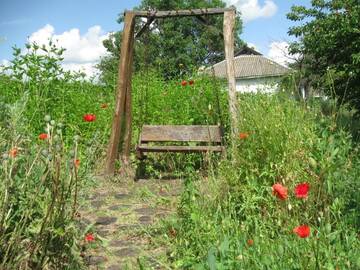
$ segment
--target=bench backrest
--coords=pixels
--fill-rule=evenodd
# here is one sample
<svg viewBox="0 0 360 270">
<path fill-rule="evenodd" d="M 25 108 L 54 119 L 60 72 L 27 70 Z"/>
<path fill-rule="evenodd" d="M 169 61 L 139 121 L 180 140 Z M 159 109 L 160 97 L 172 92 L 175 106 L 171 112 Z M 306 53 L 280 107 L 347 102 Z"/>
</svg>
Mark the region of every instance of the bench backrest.
<svg viewBox="0 0 360 270">
<path fill-rule="evenodd" d="M 211 142 L 220 144 L 222 140 L 221 135 L 221 130 L 220 126 L 212 125 L 213 126 L 185 125 L 144 125 L 141 132 L 140 141 L 141 143 L 146 142 Z"/>
</svg>

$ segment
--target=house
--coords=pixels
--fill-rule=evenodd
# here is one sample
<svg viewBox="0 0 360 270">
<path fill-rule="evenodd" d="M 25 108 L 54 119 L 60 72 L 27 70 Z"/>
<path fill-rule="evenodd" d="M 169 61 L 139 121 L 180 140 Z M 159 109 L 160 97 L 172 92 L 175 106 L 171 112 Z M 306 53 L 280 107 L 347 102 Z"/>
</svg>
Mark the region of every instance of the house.
<svg viewBox="0 0 360 270">
<path fill-rule="evenodd" d="M 267 58 L 260 53 L 246 46 L 235 54 L 234 64 L 235 68 L 236 87 L 237 91 L 245 93 L 250 92 L 254 93 L 259 92 L 271 93 L 277 90 L 279 82 L 283 76 L 291 71 L 290 69 L 275 62 L 268 58 Z M 212 73 L 217 77 L 222 78 L 226 78 L 226 60 L 218 63 L 207 69 L 207 73 Z"/>
</svg>

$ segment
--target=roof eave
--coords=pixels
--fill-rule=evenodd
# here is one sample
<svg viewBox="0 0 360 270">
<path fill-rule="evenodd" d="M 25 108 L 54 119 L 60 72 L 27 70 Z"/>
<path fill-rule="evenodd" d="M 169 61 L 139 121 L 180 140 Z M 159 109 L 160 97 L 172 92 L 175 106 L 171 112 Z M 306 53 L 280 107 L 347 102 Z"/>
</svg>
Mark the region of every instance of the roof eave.
<svg viewBox="0 0 360 270">
<path fill-rule="evenodd" d="M 238 77 L 234 77 L 237 79 L 254 79 L 263 78 L 267 78 L 272 77 L 270 78 L 277 77 L 282 77 L 286 75 L 287 74 L 289 73 L 284 73 L 282 74 L 275 74 L 259 75 L 246 76 Z"/>
</svg>

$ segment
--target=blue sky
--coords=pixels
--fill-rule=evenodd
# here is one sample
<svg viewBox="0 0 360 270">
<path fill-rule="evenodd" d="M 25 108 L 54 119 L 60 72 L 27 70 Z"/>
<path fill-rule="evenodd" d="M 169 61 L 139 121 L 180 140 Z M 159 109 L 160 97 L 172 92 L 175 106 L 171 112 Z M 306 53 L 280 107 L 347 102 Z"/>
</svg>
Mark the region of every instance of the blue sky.
<svg viewBox="0 0 360 270">
<path fill-rule="evenodd" d="M 22 47 L 29 37 L 33 41 L 41 42 L 50 37 L 58 39 L 62 46 L 67 48 L 69 52 L 65 56 L 65 63 L 70 70 L 82 66 L 89 72 L 93 72 L 90 66 L 106 53 L 101 47 L 102 41 L 108 33 L 122 28 L 116 21 L 118 14 L 139 4 L 141 0 L 129 0 L 125 1 L 119 0 L 64 0 L 60 1 L 40 0 L 0 0 L 0 64 L 11 59 L 12 47 L 15 43 L 18 47 Z M 311 0 L 225 0 L 227 4 L 236 6 L 242 13 L 244 21 L 244 28 L 241 38 L 255 47 L 264 54 L 281 62 L 281 54 L 287 41 L 291 40 L 287 33 L 289 26 L 293 24 L 285 18 L 292 5 L 309 5 Z"/>
</svg>

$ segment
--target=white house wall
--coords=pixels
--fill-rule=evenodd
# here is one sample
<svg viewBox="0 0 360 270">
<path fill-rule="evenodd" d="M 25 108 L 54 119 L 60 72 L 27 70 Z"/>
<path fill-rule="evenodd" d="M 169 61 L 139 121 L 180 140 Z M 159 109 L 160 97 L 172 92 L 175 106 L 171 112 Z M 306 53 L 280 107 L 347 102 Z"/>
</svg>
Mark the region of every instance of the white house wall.
<svg viewBox="0 0 360 270">
<path fill-rule="evenodd" d="M 236 82 L 236 89 L 238 92 L 245 93 L 256 93 L 260 92 L 267 93 L 273 93 L 277 91 L 279 82 L 280 82 L 280 78 L 268 77 L 269 78 L 264 78 L 242 79 L 237 79 Z"/>
</svg>

